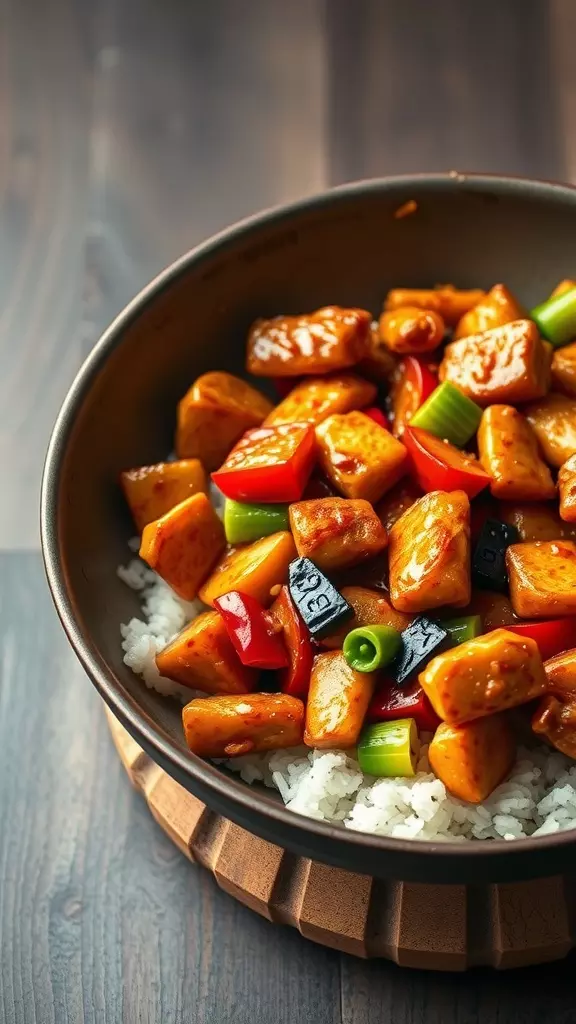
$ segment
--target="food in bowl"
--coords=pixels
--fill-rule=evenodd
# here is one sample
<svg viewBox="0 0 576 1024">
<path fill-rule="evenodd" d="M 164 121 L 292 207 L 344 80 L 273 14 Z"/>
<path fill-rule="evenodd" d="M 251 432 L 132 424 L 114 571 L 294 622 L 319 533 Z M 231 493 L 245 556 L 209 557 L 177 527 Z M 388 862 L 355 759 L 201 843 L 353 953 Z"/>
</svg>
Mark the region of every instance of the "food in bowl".
<svg viewBox="0 0 576 1024">
<path fill-rule="evenodd" d="M 444 286 L 430 290 L 393 289 L 377 324 L 367 310 L 326 307 L 311 313 L 256 321 L 248 335 L 247 369 L 253 376 L 271 379 L 281 398 L 275 405 L 253 384 L 221 371 L 201 375 L 177 408 L 176 459 L 122 473 L 122 486 L 139 530 L 140 560 L 119 571 L 124 581 L 142 591 L 144 617 L 122 626 L 124 661 L 157 691 L 184 698 L 183 727 L 190 750 L 276 788 L 291 809 L 362 831 L 399 837 L 459 841 L 544 834 L 576 826 L 576 544 L 573 507 L 576 488 L 576 399 L 568 368 L 576 334 L 576 282 L 563 282 L 549 300 L 527 314 L 503 284 L 484 292 Z"/>
</svg>

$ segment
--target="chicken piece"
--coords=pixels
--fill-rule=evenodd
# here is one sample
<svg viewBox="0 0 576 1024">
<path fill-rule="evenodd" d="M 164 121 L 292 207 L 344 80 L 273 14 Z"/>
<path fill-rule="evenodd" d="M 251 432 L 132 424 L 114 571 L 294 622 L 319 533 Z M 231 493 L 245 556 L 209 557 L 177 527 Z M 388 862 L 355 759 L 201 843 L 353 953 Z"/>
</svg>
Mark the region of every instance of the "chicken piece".
<svg viewBox="0 0 576 1024">
<path fill-rule="evenodd" d="M 281 693 L 253 693 L 241 696 L 229 695 L 195 699 L 185 706 L 182 712 L 183 727 L 187 744 L 192 752 L 203 758 L 224 758 L 300 745 L 302 741 L 304 718 L 304 704 L 300 699 Z"/>
<path fill-rule="evenodd" d="M 490 490 L 494 497 L 511 500 L 543 500 L 555 498 L 556 489 L 549 469 L 541 458 L 537 439 L 529 423 L 514 407 L 507 405 L 490 405 L 483 413 L 478 433 L 478 445 L 480 461 L 483 467 L 491 476 Z"/>
<path fill-rule="evenodd" d="M 208 471 L 216 469 L 226 457 L 230 449 L 246 430 L 260 425 L 272 409 L 272 403 L 261 393 L 246 382 L 226 372 L 214 371 L 203 375 L 197 379 L 178 405 L 175 447 L 179 458 L 199 458 Z"/>
<path fill-rule="evenodd" d="M 556 505 L 550 502 L 533 502 L 525 504 L 513 504 L 506 502 L 500 502 L 496 518 L 518 529 L 519 539 L 524 542 L 547 540 L 570 539 L 576 536 L 576 529 L 560 519 Z"/>
<path fill-rule="evenodd" d="M 567 460 L 559 470 L 558 479 L 560 502 L 560 515 L 563 520 L 569 523 L 576 523 L 576 453 Z"/>
<path fill-rule="evenodd" d="M 304 737 L 305 745 L 316 748 L 348 748 L 356 745 L 375 686 L 376 673 L 359 673 L 348 665 L 342 652 L 334 650 L 318 655 L 313 664 L 307 703 Z"/>
<path fill-rule="evenodd" d="M 509 597 L 502 593 L 485 590 L 474 590 L 469 605 L 462 609 L 460 614 L 481 616 L 485 633 L 503 626 L 511 625 L 520 621 L 513 611 Z"/>
<path fill-rule="evenodd" d="M 296 556 L 296 550 L 292 536 L 289 532 L 283 531 L 263 538 L 251 544 L 242 546 L 227 552 L 216 566 L 200 591 L 200 598 L 206 605 L 212 605 L 217 598 L 233 590 L 238 590 L 256 598 L 262 605 L 268 605 L 271 600 L 271 589 L 277 585 L 287 582 L 288 565 Z"/>
<path fill-rule="evenodd" d="M 455 341 L 446 346 L 443 359 L 439 369 L 439 380 L 449 380 L 478 404 L 484 406 L 494 403 L 514 404 L 542 397 L 546 394 L 550 382 L 551 346 L 540 338 L 536 324 L 529 320 L 521 319 L 497 328 Z"/>
<path fill-rule="evenodd" d="M 507 549 L 506 558 L 512 604 L 515 613 L 523 618 L 547 618 L 576 614 L 576 543 L 566 540 L 556 541 L 545 541 L 512 545 Z"/>
<path fill-rule="evenodd" d="M 454 327 L 464 315 L 484 298 L 485 292 L 479 289 L 465 290 L 458 290 L 452 285 L 442 285 L 432 289 L 421 289 L 401 288 L 393 289 L 387 293 L 384 307 L 386 311 L 407 307 L 416 307 L 420 309 L 433 311 L 439 314 L 447 325 Z"/>
<path fill-rule="evenodd" d="M 551 466 L 560 467 L 572 455 L 576 453 L 576 399 L 556 393 L 550 393 L 539 402 L 531 404 L 524 410 L 525 414 L 537 437 L 546 460 Z"/>
<path fill-rule="evenodd" d="M 379 325 L 380 336 L 384 344 L 393 352 L 399 354 L 414 353 L 416 354 L 433 350 L 441 344 L 445 333 L 445 324 L 441 316 L 433 310 L 421 309 L 415 306 L 409 306 L 385 312 L 380 316 Z"/>
<path fill-rule="evenodd" d="M 225 535 L 223 525 L 205 493 L 199 492 L 176 506 L 160 518 L 145 527 L 141 537 L 140 557 L 167 582 L 178 595 L 185 600 L 193 600 L 225 547 Z"/>
<path fill-rule="evenodd" d="M 323 499 L 309 500 L 291 504 L 289 510 L 290 524 L 298 555 L 309 558 L 322 570 L 327 573 L 350 566 L 380 553 L 387 546 L 387 533 L 369 501 L 327 497 Z"/>
<path fill-rule="evenodd" d="M 254 690 L 258 679 L 257 671 L 242 664 L 231 642 L 221 615 L 215 611 L 208 611 L 194 618 L 156 657 L 156 665 L 161 675 L 189 687 L 209 693 L 245 693 Z"/>
<path fill-rule="evenodd" d="M 358 362 L 355 369 L 369 380 L 381 385 L 389 382 L 394 372 L 396 365 L 396 358 L 383 343 L 380 337 L 378 322 L 372 322 L 370 336 L 370 346 L 368 354 Z"/>
<path fill-rule="evenodd" d="M 256 376 L 289 376 L 314 375 L 351 367 L 368 354 L 371 346 L 371 314 L 361 309 L 332 306 L 322 308 L 312 313 L 295 316 L 280 316 L 270 319 L 257 319 L 249 331 L 247 355 L 247 370 Z"/>
<path fill-rule="evenodd" d="M 505 778 L 513 766 L 516 755 L 515 737 L 505 715 L 494 715 L 459 726 L 443 723 L 438 727 L 428 749 L 428 757 L 433 771 L 454 797 L 472 803 L 482 803 Z"/>
<path fill-rule="evenodd" d="M 496 284 L 480 301 L 480 302 L 461 318 L 454 331 L 453 340 L 484 332 L 522 318 L 527 314 L 504 284 Z"/>
<path fill-rule="evenodd" d="M 348 498 L 361 498 L 374 503 L 401 478 L 407 468 L 407 453 L 405 447 L 388 431 L 362 412 L 354 411 L 349 413 L 332 415 L 316 428 L 316 435 L 319 451 L 319 461 L 324 472 L 337 489 Z"/>
<path fill-rule="evenodd" d="M 572 648 L 556 655 L 546 661 L 544 665 L 547 679 L 547 690 L 563 700 L 576 700 L 576 648 Z M 576 642 L 576 633 L 574 638 Z"/>
<path fill-rule="evenodd" d="M 554 350 L 552 358 L 551 374 L 552 376 L 552 386 L 569 396 L 576 397 L 576 341 L 570 344 Z"/>
<path fill-rule="evenodd" d="M 401 632 L 413 621 L 413 616 L 396 611 L 390 603 L 386 595 L 381 592 L 360 586 L 351 585 L 339 588 L 341 595 L 354 610 L 354 617 L 346 622 L 337 633 L 320 641 L 322 647 L 330 649 L 341 649 L 346 636 L 351 630 L 362 626 L 375 625 L 387 625 Z"/>
<path fill-rule="evenodd" d="M 297 384 L 270 414 L 265 421 L 264 426 L 274 426 L 281 423 L 302 422 L 320 423 L 329 416 L 335 413 L 344 413 L 370 405 L 376 395 L 376 386 L 356 375 L 343 373 L 323 377 L 306 379 Z"/>
<path fill-rule="evenodd" d="M 461 491 L 449 492 L 433 491 L 419 499 L 396 521 L 389 534 L 390 597 L 394 608 L 405 613 L 416 613 L 447 604 L 457 607 L 468 605 L 471 594 L 470 571 L 470 504 L 467 495 Z"/>
<path fill-rule="evenodd" d="M 536 641 L 501 628 L 467 641 L 436 656 L 419 676 L 419 681 L 439 717 L 453 725 L 458 725 L 523 704 L 543 694 L 546 689 L 546 676 Z"/>
<path fill-rule="evenodd" d="M 147 524 L 159 518 L 176 505 L 198 492 L 207 493 L 207 478 L 201 462 L 197 459 L 189 459 L 140 467 L 120 473 L 121 484 L 139 534 Z"/>
<path fill-rule="evenodd" d="M 559 751 L 572 759 L 576 759 L 576 695 L 569 701 L 560 701 L 553 695 L 546 695 L 539 705 L 532 719 L 532 729 L 538 735 L 542 735 Z"/>
<path fill-rule="evenodd" d="M 401 515 L 415 503 L 422 495 L 421 488 L 410 478 L 403 479 L 383 497 L 376 507 L 376 511 L 385 528 L 388 532 Z"/>
<path fill-rule="evenodd" d="M 556 297 L 570 290 L 576 286 L 576 281 L 569 279 L 563 279 L 554 289 L 551 293 L 550 298 Z"/>
</svg>

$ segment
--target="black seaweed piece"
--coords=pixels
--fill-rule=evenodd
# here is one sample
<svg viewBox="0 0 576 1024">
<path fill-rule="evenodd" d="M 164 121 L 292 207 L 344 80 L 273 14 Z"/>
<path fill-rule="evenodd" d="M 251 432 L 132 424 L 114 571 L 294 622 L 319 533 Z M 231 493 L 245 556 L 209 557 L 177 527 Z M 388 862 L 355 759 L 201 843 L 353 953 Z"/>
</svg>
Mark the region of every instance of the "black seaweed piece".
<svg viewBox="0 0 576 1024">
<path fill-rule="evenodd" d="M 336 631 L 342 623 L 354 615 L 353 609 L 327 578 L 310 559 L 302 557 L 292 561 L 289 566 L 289 592 L 304 622 L 312 636 L 319 639 Z"/>
<path fill-rule="evenodd" d="M 513 526 L 495 519 L 487 519 L 484 524 L 479 538 L 473 553 L 472 564 L 472 581 L 477 587 L 504 592 L 508 591 L 508 576 L 506 568 L 506 551 L 508 546 L 518 542 L 519 538 L 518 530 Z"/>
<path fill-rule="evenodd" d="M 448 631 L 437 622 L 424 616 L 419 616 L 401 633 L 402 647 L 400 652 L 390 665 L 388 670 L 398 685 L 403 685 L 411 680 L 416 673 L 422 671 L 433 655 L 439 652 L 449 638 Z"/>
</svg>

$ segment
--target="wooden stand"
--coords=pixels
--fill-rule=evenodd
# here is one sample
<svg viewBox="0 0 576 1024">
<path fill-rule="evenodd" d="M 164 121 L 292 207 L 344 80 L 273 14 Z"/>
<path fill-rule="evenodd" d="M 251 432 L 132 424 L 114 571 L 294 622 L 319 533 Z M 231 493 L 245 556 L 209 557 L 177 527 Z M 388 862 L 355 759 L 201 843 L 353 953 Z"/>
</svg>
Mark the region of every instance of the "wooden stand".
<svg viewBox="0 0 576 1024">
<path fill-rule="evenodd" d="M 437 970 L 462 970 L 475 965 L 490 965 L 499 969 L 537 964 L 563 958 L 576 943 L 576 875 L 572 878 L 558 876 L 534 881 L 495 885 L 445 886 L 382 881 L 301 858 L 254 836 L 215 813 L 176 782 L 149 758 L 111 714 L 107 712 L 114 743 L 134 787 L 143 794 L 156 821 L 186 856 L 211 871 L 220 888 L 270 921 L 295 926 L 303 936 L 335 949 L 363 957 L 384 957 L 404 966 Z"/>
</svg>

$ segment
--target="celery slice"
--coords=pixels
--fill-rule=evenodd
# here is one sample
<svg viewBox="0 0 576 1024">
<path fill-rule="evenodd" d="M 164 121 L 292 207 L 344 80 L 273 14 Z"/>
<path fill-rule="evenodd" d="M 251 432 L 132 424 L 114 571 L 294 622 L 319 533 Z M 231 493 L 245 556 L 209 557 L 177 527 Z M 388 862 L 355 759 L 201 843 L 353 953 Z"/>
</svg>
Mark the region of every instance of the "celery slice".
<svg viewBox="0 0 576 1024">
<path fill-rule="evenodd" d="M 415 775 L 417 750 L 419 745 L 415 720 L 411 718 L 377 723 L 364 729 L 357 748 L 358 761 L 363 772 L 378 777 L 411 777 Z"/>
<path fill-rule="evenodd" d="M 530 317 L 537 325 L 543 337 L 555 347 L 564 345 L 576 338 L 576 287 L 547 300 L 530 311 Z"/>
<path fill-rule="evenodd" d="M 437 387 L 412 417 L 409 426 L 421 428 L 459 447 L 464 446 L 477 431 L 483 410 L 449 381 L 445 381 Z"/>
</svg>

